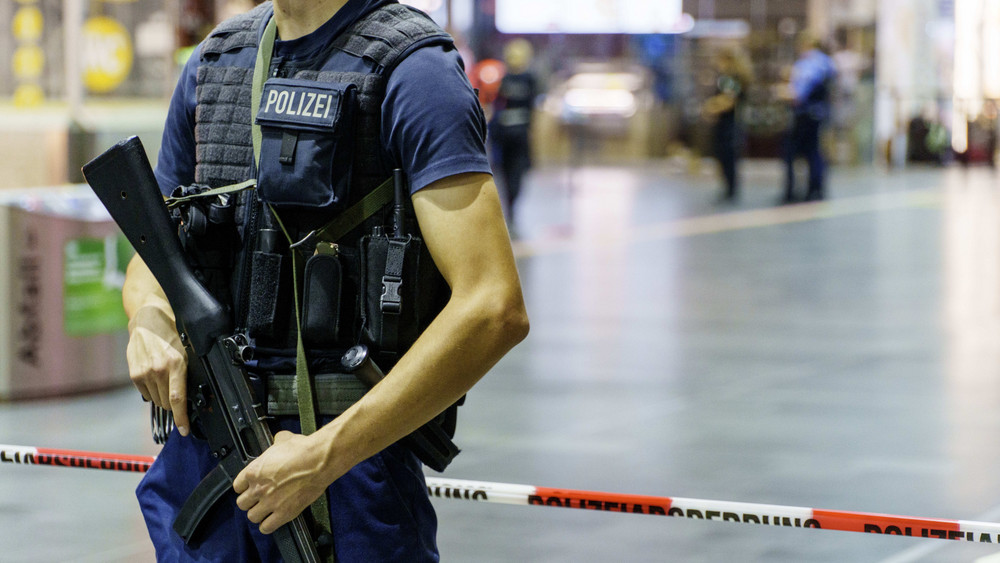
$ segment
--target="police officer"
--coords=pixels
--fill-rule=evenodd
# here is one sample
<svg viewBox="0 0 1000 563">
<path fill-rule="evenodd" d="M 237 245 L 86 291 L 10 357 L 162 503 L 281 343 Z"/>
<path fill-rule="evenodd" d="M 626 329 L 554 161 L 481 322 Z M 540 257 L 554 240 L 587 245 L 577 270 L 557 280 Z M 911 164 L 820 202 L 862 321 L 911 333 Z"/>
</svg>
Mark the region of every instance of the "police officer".
<svg viewBox="0 0 1000 563">
<path fill-rule="evenodd" d="M 484 149 L 485 121 L 452 42 L 428 18 L 391 0 L 274 0 L 221 24 L 202 44 L 184 68 L 171 102 L 155 173 L 163 193 L 194 183 L 219 186 L 257 177 L 257 192 L 242 196 L 247 218 L 257 198 L 276 210 L 290 231 L 300 234 L 317 227 L 369 193 L 397 167 L 409 178 L 410 204 L 422 240 L 451 291 L 445 305 L 377 386 L 335 418 L 322 420 L 317 432 L 298 434 L 296 422 L 275 421 L 275 443 L 236 477 L 232 499 L 212 512 L 204 535 L 196 544 L 185 545 L 170 527 L 180 506 L 213 463 L 205 442 L 192 438 L 186 406 L 186 360 L 170 307 L 152 274 L 137 257 L 129 266 L 123 296 L 131 333 L 127 353 L 131 379 L 144 399 L 171 411 L 177 426 L 136 492 L 160 561 L 273 561 L 280 558 L 269 534 L 327 494 L 336 556 L 341 561 L 437 561 L 436 521 L 416 458 L 396 442 L 452 405 L 528 332 L 528 323 L 509 238 Z M 254 74 L 269 23 L 274 23 L 275 37 L 258 108 L 254 106 Z M 255 164 L 253 122 L 285 126 L 274 155 L 264 148 Z M 247 288 L 239 284 L 234 272 L 233 310 L 238 327 Z M 243 246 L 252 232 L 248 222 L 242 228 Z"/>
<path fill-rule="evenodd" d="M 794 163 L 798 156 L 803 156 L 807 159 L 809 170 L 807 191 L 804 200 L 809 201 L 823 200 L 825 196 L 825 181 L 826 165 L 821 144 L 821 132 L 831 113 L 831 90 L 836 73 L 832 59 L 820 49 L 820 40 L 811 34 L 805 31 L 797 40 L 798 58 L 792 67 L 789 85 L 779 94 L 792 105 L 792 123 L 786 135 L 784 150 L 785 180 L 784 194 L 780 203 L 793 203 L 796 199 Z"/>
<path fill-rule="evenodd" d="M 506 210 L 508 214 L 508 223 L 514 225 L 515 204 L 520 194 L 524 176 L 531 167 L 531 136 L 532 114 L 538 91 L 537 79 L 530 69 L 534 49 L 526 39 L 515 39 L 504 48 L 506 71 L 501 81 L 494 117 L 493 128 L 499 156 L 499 163 Z"/>
<path fill-rule="evenodd" d="M 720 201 L 725 202 L 734 202 L 739 194 L 738 162 L 743 143 L 743 132 L 740 123 L 739 112 L 747 97 L 747 91 L 753 79 L 753 71 L 745 54 L 735 46 L 729 46 L 719 50 L 712 59 L 717 74 L 715 94 L 706 100 L 702 107 L 703 114 L 713 122 L 713 153 L 719 163 L 724 183 L 724 187 Z"/>
</svg>

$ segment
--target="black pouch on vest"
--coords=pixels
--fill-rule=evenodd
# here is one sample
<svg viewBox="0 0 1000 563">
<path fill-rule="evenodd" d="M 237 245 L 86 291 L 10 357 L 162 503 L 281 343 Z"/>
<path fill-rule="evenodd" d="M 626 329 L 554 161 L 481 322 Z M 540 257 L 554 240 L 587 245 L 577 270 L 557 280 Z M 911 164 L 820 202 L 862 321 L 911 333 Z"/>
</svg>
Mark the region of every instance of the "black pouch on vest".
<svg viewBox="0 0 1000 563">
<path fill-rule="evenodd" d="M 450 295 L 450 289 L 434 263 L 421 238 L 412 236 L 403 238 L 373 235 L 361 238 L 361 289 L 362 340 L 379 351 L 380 363 L 386 371 L 390 369 L 443 308 Z M 463 398 L 443 411 L 436 419 L 447 435 L 453 438 L 456 427 L 458 406 L 465 402 Z M 423 462 L 440 471 L 444 468 L 435 467 L 436 460 L 421 458 Z M 412 449 L 420 457 L 421 449 Z"/>
<path fill-rule="evenodd" d="M 252 254 L 252 273 L 250 281 L 247 326 L 249 335 L 256 339 L 272 343 L 279 339 L 284 338 L 288 330 L 288 316 L 284 312 L 289 311 L 291 306 L 291 292 L 288 281 L 291 273 L 291 259 L 285 250 L 286 243 L 281 232 L 271 224 L 271 215 L 265 211 L 261 216 L 263 225 L 256 235 L 256 248 Z"/>
<path fill-rule="evenodd" d="M 363 327 L 362 340 L 371 345 L 382 354 L 384 360 L 393 360 L 408 349 L 427 325 L 432 321 L 448 299 L 449 290 L 419 237 L 394 238 L 385 236 L 367 236 L 362 239 L 362 320 Z"/>
<path fill-rule="evenodd" d="M 236 249 L 239 243 L 239 235 L 235 219 L 236 197 L 225 195 L 209 197 L 197 197 L 181 202 L 168 200 L 171 217 L 178 227 L 178 237 L 197 278 L 219 301 L 227 306 L 232 302 L 230 282 L 236 261 Z M 188 198 L 208 191 L 210 186 L 195 184 L 188 186 L 179 186 L 171 193 L 171 198 Z"/>
<path fill-rule="evenodd" d="M 301 327 L 303 342 L 308 348 L 333 348 L 338 342 L 342 277 L 341 263 L 337 255 L 320 253 L 310 257 L 306 263 L 304 276 Z"/>
<path fill-rule="evenodd" d="M 306 80 L 273 78 L 264 83 L 257 121 L 262 133 L 258 178 L 258 192 L 262 200 L 279 208 L 324 208 L 343 201 L 350 185 L 353 154 L 353 85 L 324 83 Z"/>
</svg>

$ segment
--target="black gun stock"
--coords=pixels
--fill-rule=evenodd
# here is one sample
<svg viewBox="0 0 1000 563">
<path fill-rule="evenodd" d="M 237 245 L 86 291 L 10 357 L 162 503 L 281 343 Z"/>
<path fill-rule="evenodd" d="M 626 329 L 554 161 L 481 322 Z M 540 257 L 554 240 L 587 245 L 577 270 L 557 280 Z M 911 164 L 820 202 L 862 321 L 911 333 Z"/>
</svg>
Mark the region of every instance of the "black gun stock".
<svg viewBox="0 0 1000 563">
<path fill-rule="evenodd" d="M 255 400 L 242 366 L 247 350 L 243 335 L 233 335 L 230 321 L 221 305 L 197 279 L 186 259 L 139 137 L 132 137 L 119 143 L 83 167 L 84 177 L 160 284 L 176 316 L 178 328 L 188 355 L 188 406 L 193 430 L 206 439 L 219 464 L 202 481 L 186 501 L 174 523 L 174 529 L 187 543 L 195 539 L 200 523 L 218 499 L 228 491 L 239 472 L 274 442 L 261 407 Z M 317 545 L 309 531 L 305 516 L 301 514 L 272 534 L 285 562 L 320 562 Z"/>
<path fill-rule="evenodd" d="M 176 233 L 176 227 L 170 217 L 139 137 L 132 137 L 119 143 L 84 166 L 83 171 L 85 178 L 162 287 L 177 317 L 179 326 L 189 339 L 196 353 L 201 356 L 207 352 L 216 338 L 231 333 L 229 321 L 221 305 L 198 281 L 190 269 Z"/>
</svg>

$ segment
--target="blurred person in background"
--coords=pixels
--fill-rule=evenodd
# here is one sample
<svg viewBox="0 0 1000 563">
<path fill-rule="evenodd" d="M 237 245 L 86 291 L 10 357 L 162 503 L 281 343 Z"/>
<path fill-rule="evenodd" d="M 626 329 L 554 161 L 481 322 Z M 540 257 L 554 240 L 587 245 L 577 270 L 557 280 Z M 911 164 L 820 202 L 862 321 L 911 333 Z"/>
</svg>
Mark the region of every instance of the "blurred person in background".
<svg viewBox="0 0 1000 563">
<path fill-rule="evenodd" d="M 831 122 L 837 162 L 854 162 L 859 158 L 856 137 L 854 130 L 860 115 L 857 103 L 858 92 L 862 76 L 870 64 L 860 49 L 854 45 L 858 42 L 856 34 L 852 34 L 842 28 L 837 31 L 836 49 L 831 55 L 837 74 L 834 91 L 832 95 L 832 111 Z"/>
<path fill-rule="evenodd" d="M 744 135 L 739 119 L 740 108 L 746 99 L 747 91 L 753 79 L 753 70 L 746 52 L 735 46 L 727 46 L 718 50 L 713 58 L 713 65 L 717 73 L 716 84 L 716 93 L 705 101 L 702 107 L 702 111 L 705 117 L 713 122 L 713 154 L 719 164 L 721 173 L 725 184 L 720 198 L 720 202 L 734 202 L 739 195 L 738 161 L 744 144 Z"/>
<path fill-rule="evenodd" d="M 789 83 L 779 93 L 779 97 L 786 100 L 792 107 L 792 122 L 785 139 L 784 153 L 785 175 L 785 187 L 781 203 L 791 203 L 797 200 L 795 193 L 795 162 L 798 156 L 803 156 L 807 159 L 809 168 L 808 187 L 805 197 L 806 201 L 822 200 L 825 196 L 825 171 L 826 165 L 820 142 L 822 128 L 831 116 L 831 97 L 836 71 L 832 58 L 821 50 L 818 38 L 808 32 L 802 32 L 797 41 L 798 58 L 791 69 Z"/>
<path fill-rule="evenodd" d="M 498 159 L 501 185 L 504 190 L 508 225 L 513 229 L 515 205 L 522 188 L 523 178 L 531 166 L 531 128 L 534 103 L 539 93 L 536 77 L 530 70 L 533 58 L 533 47 L 526 39 L 516 39 L 507 44 L 504 50 L 505 73 L 501 81 L 498 94 L 494 102 L 494 112 L 490 130 Z"/>
</svg>

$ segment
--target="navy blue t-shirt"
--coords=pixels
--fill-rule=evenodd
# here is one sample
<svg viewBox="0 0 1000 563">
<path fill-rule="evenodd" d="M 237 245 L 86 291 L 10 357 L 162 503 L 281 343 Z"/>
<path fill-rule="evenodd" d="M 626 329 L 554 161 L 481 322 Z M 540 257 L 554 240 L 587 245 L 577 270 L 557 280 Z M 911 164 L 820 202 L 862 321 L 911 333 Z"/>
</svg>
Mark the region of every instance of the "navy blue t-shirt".
<svg viewBox="0 0 1000 563">
<path fill-rule="evenodd" d="M 457 50 L 438 46 L 426 46 L 408 55 L 390 74 L 382 107 L 381 137 L 384 149 L 395 165 L 401 167 L 409 178 L 411 193 L 439 180 L 457 174 L 473 172 L 491 173 L 485 150 L 486 125 L 476 96 L 465 74 Z M 161 190 L 166 196 L 177 186 L 193 184 L 195 177 L 195 141 L 196 79 L 200 48 L 184 67 L 170 103 L 155 173 Z M 309 59 L 324 50 L 334 38 L 371 10 L 388 2 L 384 0 L 350 0 L 335 16 L 311 34 L 289 41 L 276 40 L 272 60 L 285 62 Z"/>
</svg>

